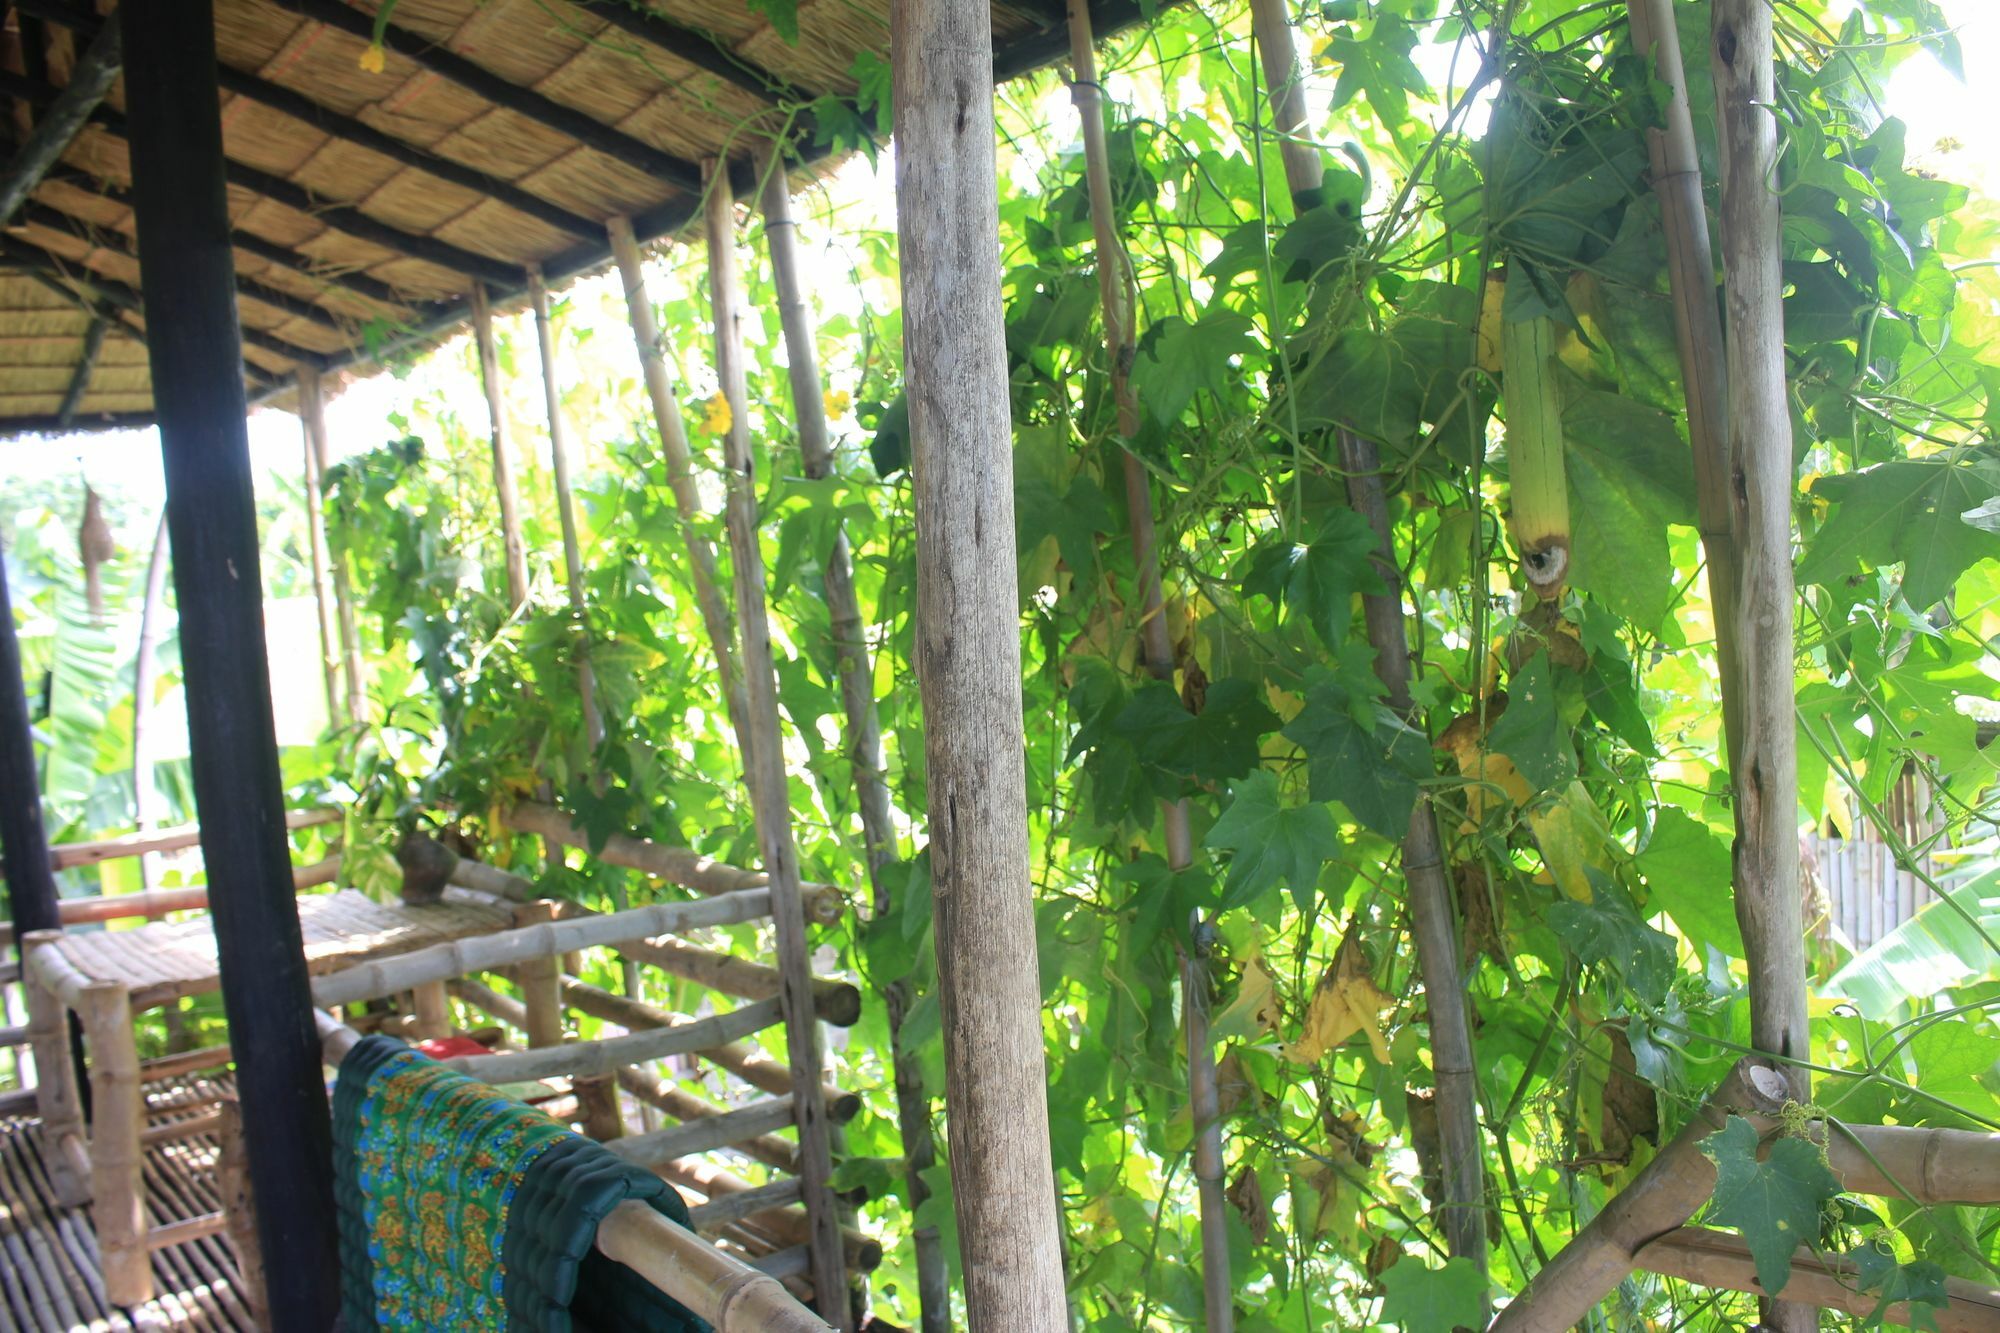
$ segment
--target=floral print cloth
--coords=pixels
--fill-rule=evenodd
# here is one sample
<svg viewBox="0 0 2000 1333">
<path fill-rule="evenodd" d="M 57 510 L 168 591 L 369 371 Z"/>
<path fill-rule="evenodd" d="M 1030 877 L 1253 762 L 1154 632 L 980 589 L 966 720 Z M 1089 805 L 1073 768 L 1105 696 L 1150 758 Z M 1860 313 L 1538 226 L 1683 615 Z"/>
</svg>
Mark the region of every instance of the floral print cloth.
<svg viewBox="0 0 2000 1333">
<path fill-rule="evenodd" d="M 658 1177 L 632 1167 L 543 1113 L 450 1070 L 392 1039 L 378 1036 L 360 1041 L 342 1063 L 334 1098 L 336 1188 L 341 1211 L 343 1326 L 350 1333 L 374 1329 L 535 1330 L 539 1333 L 614 1328 L 674 1333 L 706 1327 L 627 1270 L 594 1252 L 595 1227 L 619 1201 L 640 1197 L 685 1226 L 685 1205 Z"/>
</svg>

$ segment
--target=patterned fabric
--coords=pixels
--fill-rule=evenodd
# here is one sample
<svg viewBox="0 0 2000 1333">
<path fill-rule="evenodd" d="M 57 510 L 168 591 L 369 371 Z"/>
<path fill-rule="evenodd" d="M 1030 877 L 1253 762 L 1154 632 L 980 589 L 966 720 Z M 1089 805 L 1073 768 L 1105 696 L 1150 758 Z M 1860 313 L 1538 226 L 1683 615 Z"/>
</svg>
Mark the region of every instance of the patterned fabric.
<svg viewBox="0 0 2000 1333">
<path fill-rule="evenodd" d="M 596 1225 L 624 1198 L 641 1198 L 685 1226 L 686 1206 L 662 1179 L 631 1166 L 551 1118 L 383 1036 L 358 1042 L 341 1066 L 334 1098 L 336 1191 L 340 1209 L 344 1327 L 352 1333 L 376 1329 L 533 1330 L 538 1333 L 617 1328 L 673 1333 L 707 1328 L 635 1275 L 594 1251 Z"/>
</svg>

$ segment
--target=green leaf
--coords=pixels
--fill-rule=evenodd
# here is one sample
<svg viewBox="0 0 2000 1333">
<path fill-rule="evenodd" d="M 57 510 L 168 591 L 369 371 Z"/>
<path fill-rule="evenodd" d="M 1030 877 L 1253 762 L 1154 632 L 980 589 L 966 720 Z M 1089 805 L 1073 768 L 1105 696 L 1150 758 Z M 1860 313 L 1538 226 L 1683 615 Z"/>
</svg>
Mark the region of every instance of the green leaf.
<svg viewBox="0 0 2000 1333">
<path fill-rule="evenodd" d="M 1744 957 L 1744 945 L 1733 909 L 1731 889 L 1733 870 L 1730 848 L 1706 826 L 1676 807 L 1663 806 L 1659 811 L 1649 840 L 1634 860 L 1650 891 L 1649 908 L 1664 910 L 1693 942 L 1712 945 L 1733 957 Z"/>
<path fill-rule="evenodd" d="M 1559 899 L 1546 910 L 1546 923 L 1581 962 L 1588 966 L 1605 966 L 1617 973 L 1635 994 L 1653 1005 L 1661 1003 L 1671 982 L 1675 961 L 1674 939 L 1647 925 L 1609 884 L 1600 884 L 1597 900 L 1591 904 Z"/>
<path fill-rule="evenodd" d="M 1357 719 L 1354 703 L 1347 691 L 1332 679 L 1324 679 L 1307 689 L 1305 706 L 1282 733 L 1305 749 L 1309 763 L 1309 796 L 1315 801 L 1341 801 L 1365 827 L 1395 841 L 1408 833 L 1410 816 L 1419 790 L 1418 781 L 1430 767 L 1429 739 L 1371 700 L 1361 704 L 1368 721 Z"/>
<path fill-rule="evenodd" d="M 1223 308 L 1212 308 L 1192 324 L 1176 315 L 1159 320 L 1148 330 L 1132 372 L 1134 392 L 1161 425 L 1170 426 L 1177 422 L 1198 390 L 1221 394 L 1235 370 L 1231 363 L 1254 349 L 1254 323 L 1247 317 Z"/>
<path fill-rule="evenodd" d="M 1380 1320 L 1409 1333 L 1445 1333 L 1454 1328 L 1483 1328 L 1487 1320 L 1487 1283 L 1469 1258 L 1453 1258 L 1440 1268 L 1432 1269 L 1406 1256 L 1381 1274 L 1380 1281 L 1385 1294 Z"/>
<path fill-rule="evenodd" d="M 1561 717 L 1548 652 L 1541 649 L 1513 675 L 1509 683 L 1506 709 L 1488 733 L 1489 748 L 1507 756 L 1536 793 L 1562 786 L 1576 776 L 1576 757 L 1569 730 Z"/>
<path fill-rule="evenodd" d="M 1365 36 L 1346 26 L 1336 28 L 1321 57 L 1341 71 L 1329 106 L 1337 111 L 1362 94 L 1385 126 L 1400 130 L 1409 119 L 1408 95 L 1429 96 L 1429 83 L 1409 55 L 1419 40 L 1411 23 L 1379 10 Z"/>
<path fill-rule="evenodd" d="M 1281 601 L 1291 614 L 1304 616 L 1327 646 L 1339 651 L 1353 619 L 1353 599 L 1357 594 L 1383 592 L 1385 585 L 1372 560 L 1377 538 L 1365 519 L 1351 509 L 1339 508 L 1329 511 L 1315 534 L 1304 544 L 1294 543 L 1279 533 L 1254 549 L 1244 568 L 1242 583 L 1245 592 Z"/>
<path fill-rule="evenodd" d="M 1276 775 L 1260 769 L 1233 788 L 1231 801 L 1210 831 L 1205 846 L 1232 852 L 1220 911 L 1250 903 L 1273 889 L 1285 884 L 1302 893 L 1315 886 L 1323 863 L 1339 854 L 1341 845 L 1335 820 L 1325 806 L 1314 802 L 1288 809 L 1281 804 Z"/>
<path fill-rule="evenodd" d="M 1572 529 L 1571 582 L 1641 628 L 1657 631 L 1670 614 L 1676 594 L 1675 569 L 1668 543 L 1667 525 L 1693 523 L 1692 457 L 1670 417 L 1632 399 L 1596 390 L 1572 396 L 1563 414 Z"/>
<path fill-rule="evenodd" d="M 751 12 L 763 14 L 773 29 L 787 45 L 797 46 L 800 37 L 797 10 L 799 0 L 747 0 L 747 6 Z"/>
<path fill-rule="evenodd" d="M 1780 1294 L 1789 1278 L 1793 1256 L 1798 1247 L 1819 1242 L 1822 1210 L 1839 1192 L 1839 1182 L 1829 1170 L 1819 1147 L 1802 1139 L 1786 1137 L 1774 1143 L 1764 1161 L 1758 1161 L 1759 1136 L 1755 1128 L 1742 1117 L 1731 1115 L 1723 1129 L 1701 1140 L 1702 1151 L 1716 1164 L 1717 1180 L 1708 1216 L 1712 1222 L 1739 1228 L 1752 1255 L 1760 1285 L 1770 1296 Z"/>
<path fill-rule="evenodd" d="M 1181 779 L 1211 785 L 1246 776 L 1259 764 L 1261 738 L 1278 727 L 1278 719 L 1261 700 L 1253 683 L 1240 677 L 1226 677 L 1210 685 L 1200 714 L 1190 713 L 1177 692 L 1165 683 L 1151 680 L 1140 688 L 1112 723 L 1112 731 L 1130 742 L 1144 762 L 1172 778 L 1162 795 L 1176 795 Z"/>
<path fill-rule="evenodd" d="M 1946 892 L 1952 902 L 1932 901 L 1842 967 L 1825 983 L 1824 994 L 1850 998 L 1862 1013 L 1887 1015 L 1913 999 L 1926 999 L 1938 992 L 1976 981 L 2000 978 L 2000 953 L 1990 947 L 1968 920 L 1977 921 L 1989 936 L 2000 941 L 2000 875 L 1989 873 Z"/>
<path fill-rule="evenodd" d="M 1908 1264 L 1899 1263 L 1890 1249 L 1880 1239 L 1858 1246 L 1847 1255 L 1857 1266 L 1857 1284 L 1861 1290 L 1878 1296 L 1877 1306 L 1866 1318 L 1864 1328 L 1881 1327 L 1890 1305 L 1908 1302 L 1912 1327 L 1935 1331 L 1937 1327 L 1932 1311 L 1945 1309 L 1949 1303 L 1945 1271 L 1937 1263 L 1921 1260 Z"/>
<path fill-rule="evenodd" d="M 1916 1067 L 1915 1084 L 1928 1094 L 1978 1117 L 1993 1117 L 1996 1098 L 1980 1082 L 2000 1060 L 2000 1037 L 1961 1020 L 1944 1020 L 1926 1025 L 1912 1039 L 1907 1050 Z M 1943 1109 L 1927 1103 L 1925 1111 L 1927 1119 L 1935 1116 Z M 1944 1123 L 1956 1123 L 1957 1117 L 1949 1117 Z"/>
<path fill-rule="evenodd" d="M 1017 470 L 1015 501 L 1018 551 L 1024 562 L 1044 539 L 1054 536 L 1063 560 L 1072 572 L 1087 573 L 1095 568 L 1098 547 L 1097 534 L 1113 530 L 1117 523 L 1103 489 L 1089 476 L 1077 474 L 1060 494 L 1046 479 Z"/>
<path fill-rule="evenodd" d="M 1819 478 L 1812 487 L 1813 496 L 1834 503 L 1834 510 L 1808 545 L 1798 569 L 1799 582 L 1830 584 L 1853 573 L 1857 566 L 1870 569 L 1900 561 L 1906 562 L 1902 591 L 1912 606 L 1924 610 L 1944 599 L 1956 579 L 1979 560 L 2000 555 L 2000 536 L 1981 526 L 1979 515 L 2000 489 L 1993 463 L 1960 464 L 1941 459 L 1894 461 L 1840 476 Z"/>
</svg>

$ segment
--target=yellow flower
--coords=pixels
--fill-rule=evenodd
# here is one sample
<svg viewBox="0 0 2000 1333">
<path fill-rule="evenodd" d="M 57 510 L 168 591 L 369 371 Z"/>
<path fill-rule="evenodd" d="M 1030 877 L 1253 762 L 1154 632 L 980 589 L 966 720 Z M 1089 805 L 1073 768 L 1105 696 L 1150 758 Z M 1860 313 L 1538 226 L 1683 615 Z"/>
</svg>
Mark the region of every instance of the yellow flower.
<svg viewBox="0 0 2000 1333">
<path fill-rule="evenodd" d="M 822 396 L 826 415 L 830 420 L 839 420 L 845 415 L 849 408 L 851 400 L 848 392 L 844 390 L 826 390 Z"/>
<path fill-rule="evenodd" d="M 718 391 L 706 401 L 702 426 L 704 431 L 711 435 L 719 436 L 728 432 L 733 424 L 733 415 L 728 401 L 724 393 Z"/>
<path fill-rule="evenodd" d="M 383 46 L 378 42 L 370 42 L 358 59 L 358 65 L 361 70 L 368 73 L 377 74 L 384 72 L 385 66 L 385 54 Z"/>
</svg>

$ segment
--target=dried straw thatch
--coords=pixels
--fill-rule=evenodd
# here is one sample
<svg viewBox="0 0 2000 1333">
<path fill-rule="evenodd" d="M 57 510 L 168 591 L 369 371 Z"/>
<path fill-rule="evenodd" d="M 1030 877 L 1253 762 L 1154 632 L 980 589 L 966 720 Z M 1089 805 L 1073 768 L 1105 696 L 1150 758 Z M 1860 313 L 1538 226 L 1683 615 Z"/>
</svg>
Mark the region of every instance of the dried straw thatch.
<svg viewBox="0 0 2000 1333">
<path fill-rule="evenodd" d="M 522 296 L 529 263 L 559 282 L 606 263 L 605 221 L 628 215 L 642 239 L 663 236 L 699 214 L 701 161 L 726 155 L 745 194 L 754 160 L 777 134 L 792 134 L 805 165 L 816 165 L 805 107 L 821 95 L 852 95 L 857 56 L 888 57 L 888 0 L 798 0 L 799 40 L 790 43 L 740 0 L 397 0 L 382 47 L 371 46 L 378 0 L 215 0 L 247 383 L 254 401 L 284 397 L 297 365 L 344 371 L 391 347 L 442 336 L 467 318 L 470 285 L 482 281 L 502 304 Z M 120 89 L 113 90 L 0 240 L 0 433 L 51 429 L 66 406 L 77 428 L 145 423 L 152 411 Z M 0 93 L 7 107 L 6 151 L 23 140 L 110 9 L 107 0 L 15 0 L 0 39 Z M 997 75 L 1006 77 L 1055 58 L 1065 49 L 1064 0 L 1016 0 L 992 5 Z M 1137 19 L 1136 0 L 1092 0 L 1099 33 Z"/>
</svg>

